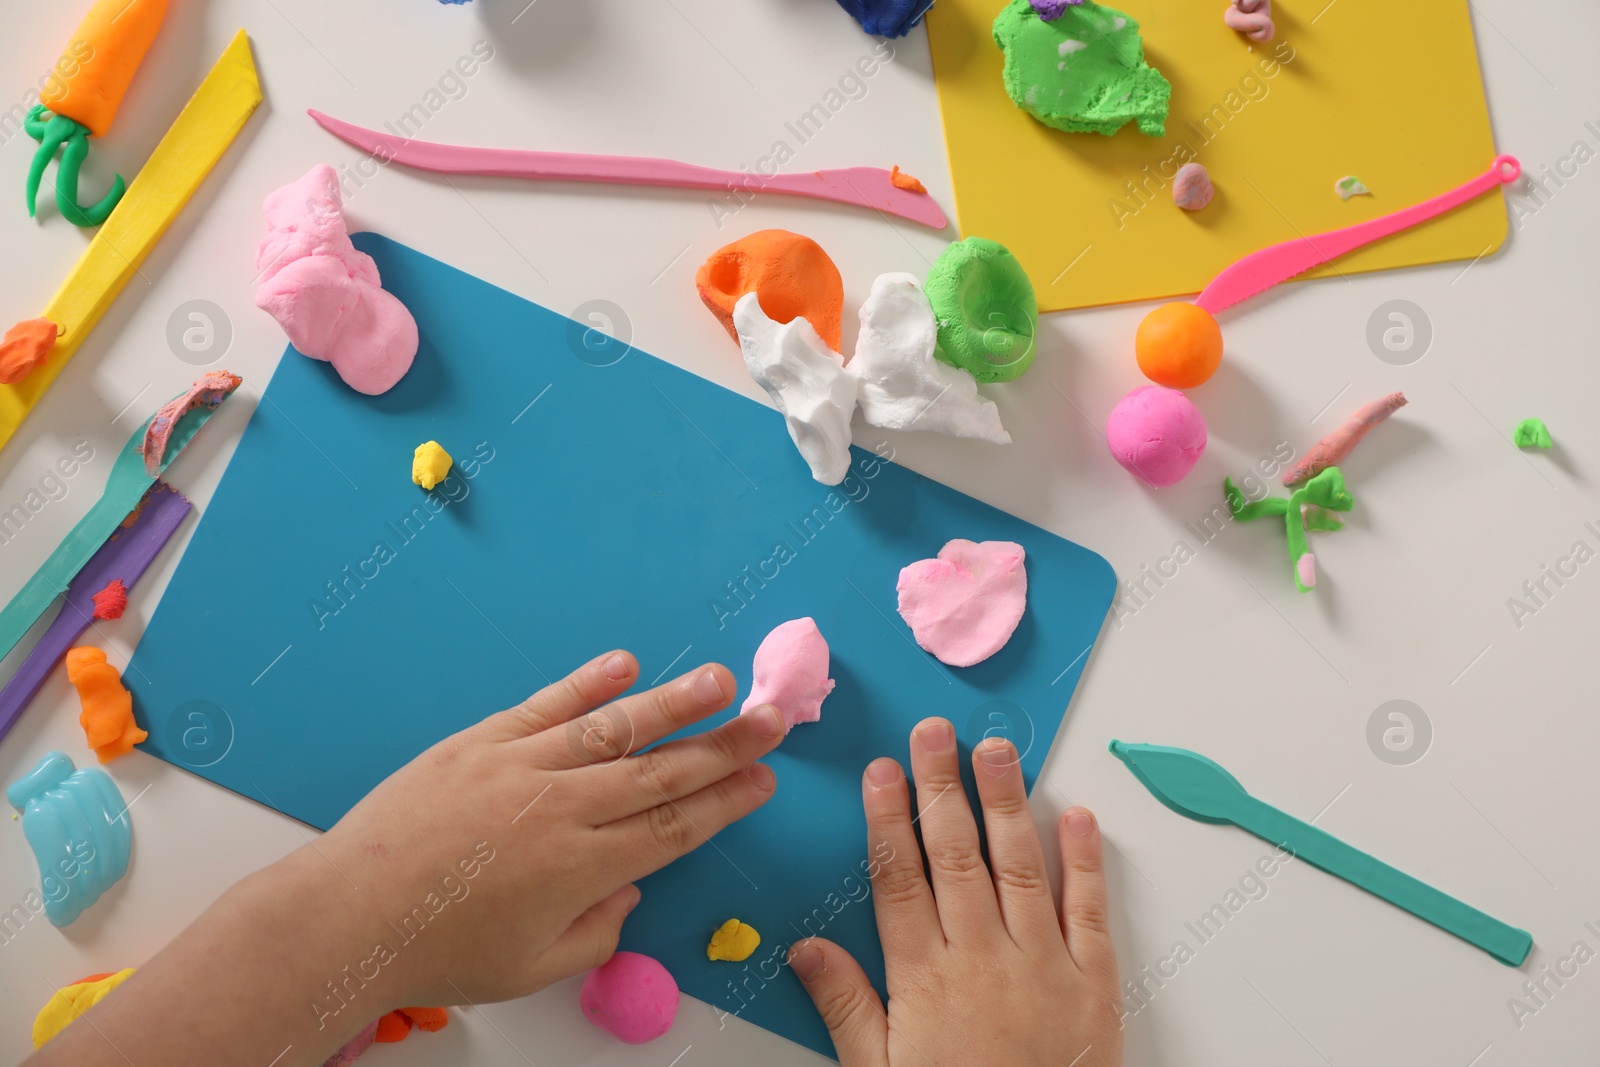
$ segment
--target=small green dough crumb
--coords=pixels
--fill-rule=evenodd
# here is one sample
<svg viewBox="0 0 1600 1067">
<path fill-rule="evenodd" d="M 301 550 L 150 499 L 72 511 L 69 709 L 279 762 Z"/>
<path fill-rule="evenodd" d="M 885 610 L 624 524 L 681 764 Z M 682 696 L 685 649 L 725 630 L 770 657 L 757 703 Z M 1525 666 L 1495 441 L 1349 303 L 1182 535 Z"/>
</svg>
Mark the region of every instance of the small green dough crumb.
<svg viewBox="0 0 1600 1067">
<path fill-rule="evenodd" d="M 1349 175 L 1337 180 L 1335 184 L 1335 192 L 1342 200 L 1347 201 L 1356 195 L 1371 195 L 1370 189 L 1355 176 Z"/>
<path fill-rule="evenodd" d="M 1096 132 L 1110 136 L 1132 121 L 1147 136 L 1163 136 L 1172 87 L 1165 77 L 1145 62 L 1138 22 L 1123 13 L 1089 0 L 1066 8 L 1056 21 L 1042 21 L 1028 0 L 1012 0 L 995 19 L 992 36 L 1005 53 L 1003 79 L 1013 103 L 1044 124 L 1068 132 Z"/>
<path fill-rule="evenodd" d="M 1521 421 L 1514 430 L 1513 437 L 1514 444 L 1520 448 L 1550 449 L 1553 445 L 1552 439 L 1546 426 L 1539 418 L 1529 418 Z"/>
<path fill-rule="evenodd" d="M 1026 372 L 1034 360 L 1038 327 L 1038 309 L 1034 288 L 1020 263 L 1003 245 L 985 238 L 971 237 L 947 247 L 930 269 L 924 288 L 937 320 L 937 357 L 970 373 L 980 382 L 1011 381 Z"/>
</svg>

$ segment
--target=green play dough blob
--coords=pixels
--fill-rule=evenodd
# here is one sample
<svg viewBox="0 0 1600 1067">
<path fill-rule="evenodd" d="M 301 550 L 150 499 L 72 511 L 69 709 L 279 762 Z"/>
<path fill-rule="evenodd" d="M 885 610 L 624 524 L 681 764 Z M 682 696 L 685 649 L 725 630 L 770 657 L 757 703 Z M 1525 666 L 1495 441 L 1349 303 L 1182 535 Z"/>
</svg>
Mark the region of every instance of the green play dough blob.
<svg viewBox="0 0 1600 1067">
<path fill-rule="evenodd" d="M 1530 448 L 1549 449 L 1553 447 L 1553 441 L 1545 424 L 1539 418 L 1529 418 L 1521 421 L 1514 430 L 1513 441 L 1518 448 Z"/>
<path fill-rule="evenodd" d="M 1095 132 L 1111 135 L 1131 121 L 1146 135 L 1163 136 L 1172 87 L 1165 77 L 1146 63 L 1138 23 L 1120 11 L 1089 1 L 1067 8 L 1058 20 L 1046 23 L 1036 14 L 1028 0 L 1013 0 L 995 19 L 992 36 L 1005 53 L 1003 79 L 1008 93 L 1016 105 L 1044 124 L 1067 132 Z"/>
<path fill-rule="evenodd" d="M 947 247 L 930 269 L 924 288 L 938 322 L 936 355 L 945 362 L 969 372 L 980 382 L 1011 381 L 1027 371 L 1034 359 L 1038 329 L 1038 309 L 1033 286 L 1019 262 L 1003 245 L 985 238 L 971 237 Z"/>
</svg>

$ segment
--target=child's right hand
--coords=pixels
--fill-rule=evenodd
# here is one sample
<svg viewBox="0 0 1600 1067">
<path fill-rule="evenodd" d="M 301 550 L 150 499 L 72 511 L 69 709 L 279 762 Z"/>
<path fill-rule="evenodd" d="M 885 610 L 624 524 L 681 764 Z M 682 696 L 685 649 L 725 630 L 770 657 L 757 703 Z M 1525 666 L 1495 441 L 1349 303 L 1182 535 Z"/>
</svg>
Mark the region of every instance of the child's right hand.
<svg viewBox="0 0 1600 1067">
<path fill-rule="evenodd" d="M 839 946 L 817 938 L 798 943 L 789 959 L 829 1028 L 842 1067 L 951 1067 L 972 1064 L 1116 1067 L 1121 1063 L 1121 1014 L 1116 961 L 1108 930 L 1101 838 L 1092 814 L 1080 808 L 1066 811 L 1059 826 L 1064 881 L 1061 907 L 1053 897 L 1015 749 L 1003 739 L 986 740 L 973 754 L 992 867 L 986 864 L 962 784 L 953 728 L 945 719 L 929 719 L 915 728 L 911 744 L 923 845 L 916 839 L 906 778 L 895 761 L 881 758 L 869 766 L 862 781 L 871 855 L 890 854 L 873 879 L 873 901 L 886 960 L 888 1012 L 859 965 Z M 924 875 L 924 844 L 932 883 Z"/>
</svg>

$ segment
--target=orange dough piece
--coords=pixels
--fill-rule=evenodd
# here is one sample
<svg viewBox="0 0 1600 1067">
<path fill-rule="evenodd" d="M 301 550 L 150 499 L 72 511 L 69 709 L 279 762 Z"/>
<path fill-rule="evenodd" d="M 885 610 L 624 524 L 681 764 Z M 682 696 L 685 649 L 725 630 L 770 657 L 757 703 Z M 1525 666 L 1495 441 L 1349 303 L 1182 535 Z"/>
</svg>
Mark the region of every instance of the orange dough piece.
<svg viewBox="0 0 1600 1067">
<path fill-rule="evenodd" d="M 413 1026 L 412 1021 L 402 1011 L 396 1010 L 386 1014 L 379 1019 L 374 1041 L 380 1043 L 393 1043 L 405 1039 L 409 1034 Z"/>
<path fill-rule="evenodd" d="M 46 359 L 54 348 L 59 332 L 57 325 L 49 320 L 40 318 L 21 322 L 11 328 L 0 341 L 0 384 L 14 384 L 23 380 Z"/>
<path fill-rule="evenodd" d="M 920 194 L 927 194 L 927 189 L 918 179 L 913 176 L 901 171 L 898 166 L 894 166 L 891 171 L 890 178 L 891 184 L 898 188 Z"/>
<path fill-rule="evenodd" d="M 138 728 L 133 715 L 131 693 L 122 685 L 118 671 L 109 664 L 103 651 L 89 645 L 70 649 L 65 658 L 68 680 L 77 689 L 82 709 L 79 719 L 89 745 L 103 765 L 126 753 L 149 736 L 147 732 Z"/>
<path fill-rule="evenodd" d="M 697 271 L 696 284 L 700 297 L 737 342 L 738 336 L 732 318 L 734 305 L 747 293 L 756 292 L 763 312 L 780 325 L 804 317 L 834 351 L 840 350 L 843 303 L 842 279 L 836 265 L 814 240 L 791 232 L 777 229 L 757 231 L 714 252 Z"/>
<path fill-rule="evenodd" d="M 1223 339 L 1219 325 L 1209 312 L 1193 304 L 1179 301 L 1162 305 L 1148 314 L 1138 327 L 1135 342 L 1138 365 L 1147 378 L 1159 385 L 1175 389 L 1193 388 L 1207 381 L 1220 365 L 1223 352 Z"/>
<path fill-rule="evenodd" d="M 417 1027 L 427 1032 L 436 1032 L 444 1028 L 449 1023 L 449 1014 L 445 1008 L 433 1007 L 409 1007 L 400 1009 Z"/>
<path fill-rule="evenodd" d="M 103 137 L 109 130 L 135 73 L 142 63 L 167 14 L 169 0 L 98 0 L 84 18 L 40 94 L 40 101 L 54 114 L 65 116 L 87 127 L 94 137 Z"/>
</svg>

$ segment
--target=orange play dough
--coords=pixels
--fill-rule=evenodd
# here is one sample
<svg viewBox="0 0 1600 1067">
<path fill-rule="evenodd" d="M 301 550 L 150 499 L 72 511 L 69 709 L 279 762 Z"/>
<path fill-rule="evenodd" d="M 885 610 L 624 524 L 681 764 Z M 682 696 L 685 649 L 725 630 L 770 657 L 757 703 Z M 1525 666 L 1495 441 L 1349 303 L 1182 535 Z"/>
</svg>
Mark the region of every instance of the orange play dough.
<svg viewBox="0 0 1600 1067">
<path fill-rule="evenodd" d="M 11 328 L 0 341 L 0 384 L 10 385 L 21 381 L 46 359 L 55 346 L 59 331 L 55 322 L 40 318 L 21 322 Z"/>
<path fill-rule="evenodd" d="M 1219 366 L 1223 351 L 1223 341 L 1220 327 L 1210 313 L 1196 305 L 1185 302 L 1173 302 L 1161 306 L 1148 314 L 1138 328 L 1135 341 L 1137 361 L 1142 372 L 1153 382 L 1174 389 L 1193 388 L 1207 381 Z"/>
<path fill-rule="evenodd" d="M 734 305 L 747 293 L 756 292 L 763 312 L 780 325 L 804 317 L 834 351 L 840 350 L 843 303 L 842 279 L 836 265 L 814 240 L 791 232 L 777 229 L 755 232 L 714 252 L 697 271 L 696 284 L 700 297 L 737 342 L 738 336 L 732 317 Z"/>
<path fill-rule="evenodd" d="M 77 689 L 82 709 L 79 720 L 85 732 L 87 742 L 102 764 L 127 753 L 149 735 L 138 727 L 133 716 L 131 694 L 122 684 L 117 670 L 109 664 L 103 651 L 88 645 L 71 649 L 65 658 L 68 680 Z"/>
<path fill-rule="evenodd" d="M 900 170 L 897 166 L 893 166 L 890 177 L 891 184 L 898 188 L 912 192 L 926 194 L 926 187 L 917 178 Z"/>
</svg>

